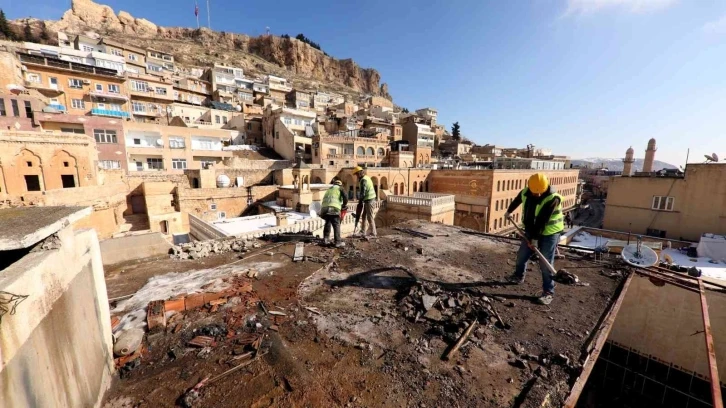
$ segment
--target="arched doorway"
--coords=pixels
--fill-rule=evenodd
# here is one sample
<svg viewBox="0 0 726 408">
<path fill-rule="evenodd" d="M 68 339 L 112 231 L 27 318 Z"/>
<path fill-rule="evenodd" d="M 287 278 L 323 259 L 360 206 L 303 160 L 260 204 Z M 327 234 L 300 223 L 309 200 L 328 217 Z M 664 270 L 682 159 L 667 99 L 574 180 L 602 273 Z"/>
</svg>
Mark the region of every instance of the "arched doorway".
<svg viewBox="0 0 726 408">
<path fill-rule="evenodd" d="M 394 195 L 398 195 L 399 194 L 399 190 L 398 183 L 394 183 Z"/>
<path fill-rule="evenodd" d="M 42 162 L 39 156 L 27 149 L 22 149 L 15 159 L 16 177 L 19 177 L 18 185 L 25 185 L 26 191 L 44 191 L 46 187 L 43 173 Z"/>
<path fill-rule="evenodd" d="M 430 191 L 429 190 L 429 188 L 428 181 L 425 181 L 424 186 L 426 192 Z"/>
<path fill-rule="evenodd" d="M 423 192 L 424 190 L 424 188 L 423 181 L 420 181 L 419 184 L 419 192 Z"/>
<path fill-rule="evenodd" d="M 380 185 L 382 190 L 388 190 L 389 186 L 388 187 L 388 182 L 386 177 L 382 177 L 381 180 Z"/>
<path fill-rule="evenodd" d="M 417 189 L 418 183 L 414 181 L 413 184 L 413 191 L 414 193 L 418 192 L 418 187 Z"/>
<path fill-rule="evenodd" d="M 324 183 L 320 177 L 315 177 L 313 183 L 316 184 L 324 184 Z"/>
<path fill-rule="evenodd" d="M 373 184 L 376 195 L 378 195 L 379 184 L 378 179 L 378 178 L 374 176 L 375 177 L 371 177 L 371 180 Z"/>
</svg>

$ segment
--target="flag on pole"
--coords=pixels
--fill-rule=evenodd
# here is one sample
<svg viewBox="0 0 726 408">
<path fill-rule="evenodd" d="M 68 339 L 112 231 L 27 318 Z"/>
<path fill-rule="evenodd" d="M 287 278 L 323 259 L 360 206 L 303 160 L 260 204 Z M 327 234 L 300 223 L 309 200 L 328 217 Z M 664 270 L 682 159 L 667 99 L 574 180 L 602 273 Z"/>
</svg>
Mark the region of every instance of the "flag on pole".
<svg viewBox="0 0 726 408">
<path fill-rule="evenodd" d="M 199 13 L 199 10 L 198 3 L 195 2 L 195 10 L 194 12 L 196 17 L 198 17 Z"/>
</svg>

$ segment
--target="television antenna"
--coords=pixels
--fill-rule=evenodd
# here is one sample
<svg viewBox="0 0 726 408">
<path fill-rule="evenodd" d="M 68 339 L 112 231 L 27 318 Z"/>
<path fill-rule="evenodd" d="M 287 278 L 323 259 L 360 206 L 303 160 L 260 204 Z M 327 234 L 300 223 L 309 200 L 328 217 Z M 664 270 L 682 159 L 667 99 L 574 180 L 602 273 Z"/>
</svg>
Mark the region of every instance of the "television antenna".
<svg viewBox="0 0 726 408">
<path fill-rule="evenodd" d="M 718 162 L 719 160 L 719 158 L 717 154 L 715 153 L 710 154 L 712 155 L 704 155 L 705 159 L 706 157 L 706 162 L 704 163 L 714 162 Z"/>
<path fill-rule="evenodd" d="M 623 249 L 621 255 L 625 262 L 631 265 L 639 267 L 647 267 L 655 265 L 658 261 L 658 255 L 654 250 L 642 244 L 642 236 L 638 236 L 635 244 L 626 245 Z"/>
<path fill-rule="evenodd" d="M 266 35 L 269 36 L 270 34 L 270 27 L 268 26 L 267 25 L 265 29 L 266 31 Z"/>
</svg>

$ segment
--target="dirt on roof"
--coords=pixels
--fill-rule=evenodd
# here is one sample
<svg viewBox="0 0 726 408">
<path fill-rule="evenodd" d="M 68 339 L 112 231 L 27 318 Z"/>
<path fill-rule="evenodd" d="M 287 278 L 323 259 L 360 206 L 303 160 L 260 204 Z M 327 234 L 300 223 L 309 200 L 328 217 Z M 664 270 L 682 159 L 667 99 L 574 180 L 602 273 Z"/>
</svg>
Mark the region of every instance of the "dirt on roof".
<svg viewBox="0 0 726 408">
<path fill-rule="evenodd" d="M 378 240 L 347 239 L 348 247 L 340 250 L 305 244 L 306 261 L 293 263 L 294 243 L 284 245 L 237 263 L 240 269 L 254 268 L 255 262 L 275 262 L 281 266 L 251 280 L 253 294 L 265 307 L 254 304 L 217 309 L 208 307 L 180 313 L 175 322 L 160 333 L 146 336 L 147 353 L 114 384 L 106 399 L 106 407 L 145 406 L 183 406 L 190 389 L 205 378 L 219 374 L 247 360 L 234 358 L 250 350 L 263 354 L 259 359 L 211 384 L 201 386 L 192 402 L 195 407 L 281 406 L 285 407 L 330 406 L 363 407 L 413 406 L 494 407 L 561 405 L 581 370 L 582 352 L 610 303 L 621 279 L 616 267 L 568 253 L 554 265 L 579 275 L 580 285 L 558 284 L 553 304 L 546 306 L 534 303 L 542 288 L 539 268 L 532 263 L 525 284 L 513 286 L 503 281 L 513 270 L 517 246 L 507 240 L 462 234 L 459 228 L 413 221 L 404 226 L 436 235 L 427 239 L 384 228 Z M 229 253 L 199 261 L 168 261 L 160 274 L 183 266 L 183 270 L 203 269 L 232 260 Z M 188 345 L 189 340 L 215 325 L 225 325 L 207 352 Z M 442 359 L 476 318 L 477 323 L 466 343 L 447 360 Z M 254 351 L 240 340 L 254 335 L 263 339 Z M 122 283 L 122 279 L 109 280 L 109 292 Z M 140 264 L 134 269 L 151 271 Z M 275 317 L 270 311 L 285 313 Z"/>
</svg>

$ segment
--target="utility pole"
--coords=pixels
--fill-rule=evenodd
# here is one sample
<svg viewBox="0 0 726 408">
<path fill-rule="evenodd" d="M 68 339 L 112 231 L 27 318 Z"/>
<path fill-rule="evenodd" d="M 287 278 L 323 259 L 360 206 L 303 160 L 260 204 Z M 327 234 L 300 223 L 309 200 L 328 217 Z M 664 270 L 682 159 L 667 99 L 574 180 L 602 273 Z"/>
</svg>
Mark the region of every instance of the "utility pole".
<svg viewBox="0 0 726 408">
<path fill-rule="evenodd" d="M 209 0 L 207 0 L 207 9 L 208 23 L 208 27 L 211 31 L 211 24 L 210 11 Z"/>
</svg>

